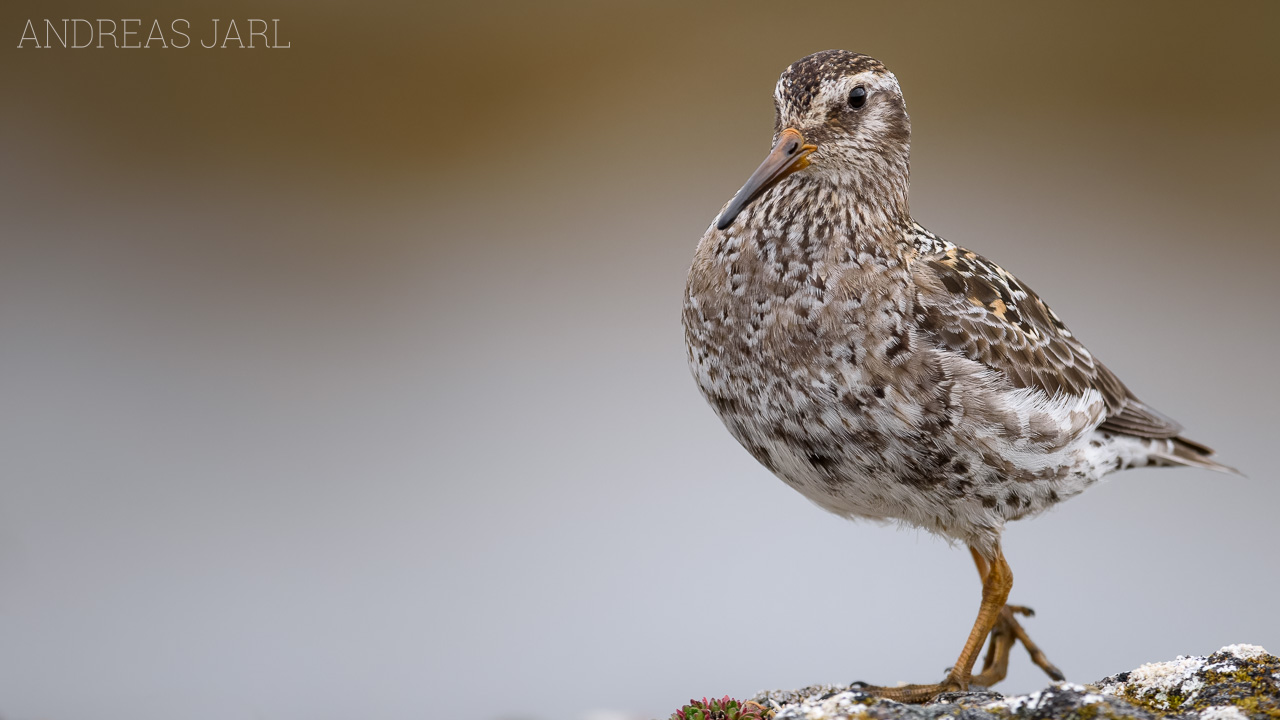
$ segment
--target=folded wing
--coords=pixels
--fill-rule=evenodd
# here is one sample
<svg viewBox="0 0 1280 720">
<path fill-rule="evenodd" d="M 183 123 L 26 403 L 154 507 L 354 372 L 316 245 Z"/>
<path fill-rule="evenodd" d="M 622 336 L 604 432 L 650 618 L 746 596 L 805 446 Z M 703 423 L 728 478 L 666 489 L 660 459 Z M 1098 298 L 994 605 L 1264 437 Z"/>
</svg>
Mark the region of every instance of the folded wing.
<svg viewBox="0 0 1280 720">
<path fill-rule="evenodd" d="M 919 292 L 919 312 L 923 327 L 940 345 L 1005 375 L 1016 388 L 1037 388 L 1052 397 L 1058 395 L 1081 396 L 1091 389 L 1099 391 L 1106 405 L 1106 417 L 1098 429 L 1147 438 L 1176 438 L 1182 429 L 1178 423 L 1140 402 L 1121 381 L 1079 342 L 1050 308 L 1031 290 L 1004 269 L 977 254 L 931 237 L 911 267 Z"/>
</svg>

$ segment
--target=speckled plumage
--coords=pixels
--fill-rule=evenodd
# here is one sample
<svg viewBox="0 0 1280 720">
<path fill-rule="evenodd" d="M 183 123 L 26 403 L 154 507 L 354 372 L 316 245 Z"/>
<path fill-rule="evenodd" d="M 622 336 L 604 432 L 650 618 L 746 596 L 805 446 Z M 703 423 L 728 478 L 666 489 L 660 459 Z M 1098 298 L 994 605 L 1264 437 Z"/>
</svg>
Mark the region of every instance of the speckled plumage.
<svg viewBox="0 0 1280 720">
<path fill-rule="evenodd" d="M 1180 437 L 1181 426 L 1143 404 L 1081 344 L 1037 295 L 1002 268 L 929 232 L 911 218 L 908 202 L 910 124 L 897 80 L 879 61 L 856 53 L 827 50 L 788 66 L 777 84 L 775 142 L 784 128 L 794 128 L 816 146 L 805 165 L 764 187 L 740 212 L 709 228 L 698 246 L 687 283 L 683 316 L 689 363 L 698 386 L 734 437 L 763 465 L 820 506 L 843 516 L 898 521 L 990 552 L 1006 522 L 1036 513 L 1080 492 L 1111 471 L 1135 466 L 1178 464 L 1227 469 L 1209 459 L 1212 450 Z M 852 108 L 848 97 L 856 87 L 866 90 L 865 106 Z"/>
</svg>

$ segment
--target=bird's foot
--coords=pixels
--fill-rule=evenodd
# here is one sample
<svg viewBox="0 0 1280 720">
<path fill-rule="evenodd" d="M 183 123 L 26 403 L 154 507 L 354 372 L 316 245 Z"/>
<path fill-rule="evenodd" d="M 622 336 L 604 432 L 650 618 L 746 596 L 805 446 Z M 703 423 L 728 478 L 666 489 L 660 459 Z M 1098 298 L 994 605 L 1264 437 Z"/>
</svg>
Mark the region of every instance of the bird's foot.
<svg viewBox="0 0 1280 720">
<path fill-rule="evenodd" d="M 989 686 L 1003 680 L 1007 672 L 1008 659 L 1009 653 L 1015 643 L 1021 643 L 1027 650 L 1034 664 L 1039 667 L 1054 681 L 1064 681 L 1065 677 L 1059 669 L 1049 661 L 1046 655 L 1030 638 L 1017 619 L 1017 615 L 1032 617 L 1035 613 L 1031 608 L 1017 605 L 1004 605 L 990 634 L 990 642 L 981 672 L 973 677 L 973 682 L 978 685 Z"/>
<path fill-rule="evenodd" d="M 917 704 L 930 702 L 942 693 L 967 692 L 972 687 L 987 688 L 1004 679 L 1007 672 L 1009 653 L 1013 646 L 1020 642 L 1028 651 L 1034 663 L 1055 681 L 1062 681 L 1066 678 L 1030 638 L 1017 619 L 1018 615 L 1031 617 L 1035 614 L 1031 608 L 1017 605 L 1005 605 L 1001 610 L 995 625 L 990 634 L 990 643 L 981 672 L 976 674 L 960 673 L 954 668 L 950 669 L 947 676 L 942 682 L 934 684 L 914 684 L 889 687 L 858 684 L 856 689 L 874 696 L 905 703 Z"/>
<path fill-rule="evenodd" d="M 942 682 L 934 684 L 908 684 L 888 687 L 884 686 L 876 686 L 859 683 L 856 689 L 873 696 L 910 704 L 927 703 L 942 693 L 963 692 L 969 690 L 970 678 L 960 676 L 952 670 Z"/>
<path fill-rule="evenodd" d="M 997 629 L 1007 634 L 1011 634 L 1016 641 L 1021 643 L 1028 652 L 1034 664 L 1041 668 L 1052 680 L 1059 682 L 1065 681 L 1065 677 L 1059 669 L 1051 663 L 1045 654 L 1030 638 L 1016 618 L 1016 614 L 1031 617 L 1035 615 L 1034 610 L 1026 606 L 1012 605 L 1005 605 L 997 625 Z"/>
</svg>

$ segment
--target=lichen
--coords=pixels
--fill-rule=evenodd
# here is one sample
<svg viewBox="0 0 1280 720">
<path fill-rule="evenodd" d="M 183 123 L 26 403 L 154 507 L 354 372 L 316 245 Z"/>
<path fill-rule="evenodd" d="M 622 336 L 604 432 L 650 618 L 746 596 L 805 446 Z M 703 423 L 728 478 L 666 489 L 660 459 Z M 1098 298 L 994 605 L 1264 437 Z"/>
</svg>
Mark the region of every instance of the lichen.
<svg viewBox="0 0 1280 720">
<path fill-rule="evenodd" d="M 1172 662 L 1147 664 L 1132 672 L 1112 677 L 1102 682 L 1102 692 L 1120 697 L 1160 717 L 1194 717 L 1198 720 L 1280 720 L 1280 660 L 1259 647 L 1250 645 L 1230 645 L 1207 657 L 1180 657 Z"/>
<path fill-rule="evenodd" d="M 757 694 L 751 701 L 738 704 L 739 710 L 761 711 L 757 714 L 739 714 L 738 718 L 785 720 L 1280 720 L 1280 659 L 1255 646 L 1234 644 L 1208 656 L 1186 656 L 1162 663 L 1154 663 L 1104 679 L 1092 687 L 1060 682 L 1028 695 L 1005 697 L 993 692 L 948 692 L 925 705 L 907 705 L 869 695 L 860 683 L 844 686 L 815 686 L 793 691 L 774 691 Z M 676 714 L 673 720 L 721 720 L 715 714 L 693 715 L 686 706 L 684 715 Z"/>
</svg>

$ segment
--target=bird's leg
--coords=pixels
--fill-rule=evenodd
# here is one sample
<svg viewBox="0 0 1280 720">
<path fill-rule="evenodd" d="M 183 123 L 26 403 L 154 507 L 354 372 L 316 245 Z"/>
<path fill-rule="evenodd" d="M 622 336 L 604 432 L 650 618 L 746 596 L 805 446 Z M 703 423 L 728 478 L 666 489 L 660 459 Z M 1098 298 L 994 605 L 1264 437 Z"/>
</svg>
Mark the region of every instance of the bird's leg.
<svg viewBox="0 0 1280 720">
<path fill-rule="evenodd" d="M 993 557 L 988 558 L 989 567 L 983 578 L 982 600 L 976 620 L 959 657 L 947 676 L 941 683 L 929 685 L 908 685 L 896 687 L 867 686 L 861 689 L 871 694 L 902 702 L 915 703 L 926 702 L 943 692 L 968 690 L 970 682 L 975 680 L 971 675 L 973 667 L 987 637 L 1000 620 L 1013 580 L 1010 568 L 998 544 L 994 548 Z"/>
<path fill-rule="evenodd" d="M 1001 612 L 1001 617 L 992 630 L 985 657 L 982 671 L 973 677 L 971 681 L 974 685 L 989 687 L 1003 679 L 1007 673 L 1009 652 L 1017 639 L 1004 619 L 1009 608 L 1007 604 Z"/>
<path fill-rule="evenodd" d="M 1034 663 L 1048 674 L 1052 680 L 1061 681 L 1065 679 L 1061 673 L 1030 638 L 1017 620 L 1016 615 L 1034 616 L 1034 612 L 1031 608 L 1014 605 L 1005 605 L 993 630 L 981 673 L 971 680 L 975 685 L 990 686 L 1004 679 L 1007 671 L 1009 653 L 1015 643 L 1020 641 L 1029 653 Z M 990 570 L 990 564 L 975 548 L 969 547 L 980 576 L 984 579 Z"/>
<path fill-rule="evenodd" d="M 1008 657 L 1014 638 L 1012 634 L 1004 623 L 997 621 L 996 625 L 992 630 L 981 674 L 985 679 L 998 675 L 998 679 L 990 680 L 986 685 L 993 684 L 1004 678 L 1007 671 Z M 970 551 L 981 581 L 985 582 L 991 566 L 983 555 L 974 547 L 970 546 Z M 1003 620 L 1004 613 L 1002 609 L 1001 615 Z"/>
</svg>

